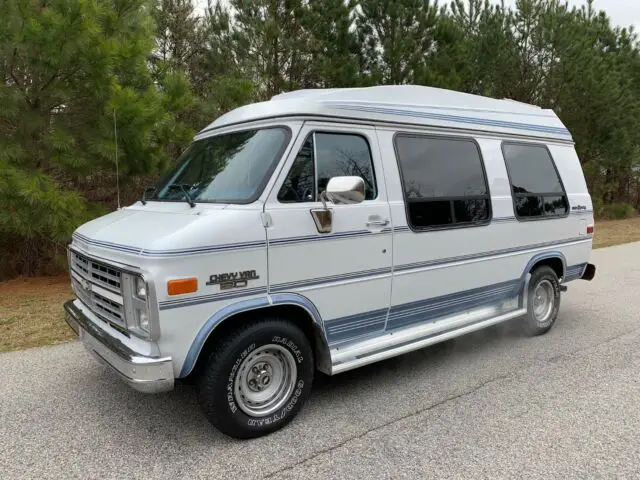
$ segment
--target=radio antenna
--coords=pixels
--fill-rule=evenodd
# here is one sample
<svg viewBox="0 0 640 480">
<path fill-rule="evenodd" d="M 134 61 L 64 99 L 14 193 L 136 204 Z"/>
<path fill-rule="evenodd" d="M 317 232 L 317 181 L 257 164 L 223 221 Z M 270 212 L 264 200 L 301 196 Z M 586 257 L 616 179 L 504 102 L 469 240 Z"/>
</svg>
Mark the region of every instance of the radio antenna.
<svg viewBox="0 0 640 480">
<path fill-rule="evenodd" d="M 117 128 L 117 121 L 116 110 L 115 107 L 113 112 L 114 118 L 114 128 L 115 150 L 116 177 L 117 199 L 117 209 L 120 210 L 121 206 L 120 201 L 119 178 L 118 152 Z"/>
</svg>

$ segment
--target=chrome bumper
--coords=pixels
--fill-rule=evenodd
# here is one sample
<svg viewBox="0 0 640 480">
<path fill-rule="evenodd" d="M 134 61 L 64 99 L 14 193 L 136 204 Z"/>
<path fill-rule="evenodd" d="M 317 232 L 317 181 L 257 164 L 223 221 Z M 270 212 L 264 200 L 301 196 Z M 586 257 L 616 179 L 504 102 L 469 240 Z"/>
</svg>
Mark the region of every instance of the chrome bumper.
<svg viewBox="0 0 640 480">
<path fill-rule="evenodd" d="M 109 366 L 119 375 L 122 380 L 132 388 L 143 393 L 159 393 L 173 389 L 174 383 L 174 375 L 171 357 L 151 357 L 142 355 L 132 350 L 116 338 L 111 336 L 96 326 L 81 310 L 77 308 L 71 299 L 63 305 L 66 312 L 66 321 L 79 337 L 88 351 L 101 362 Z"/>
</svg>

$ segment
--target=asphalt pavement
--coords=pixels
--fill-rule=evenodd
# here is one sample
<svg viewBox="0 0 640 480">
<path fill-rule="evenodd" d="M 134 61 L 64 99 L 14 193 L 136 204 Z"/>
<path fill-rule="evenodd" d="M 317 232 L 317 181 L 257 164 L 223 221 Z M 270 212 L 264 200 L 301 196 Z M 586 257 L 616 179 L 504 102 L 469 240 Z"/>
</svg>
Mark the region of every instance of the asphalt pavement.
<svg viewBox="0 0 640 480">
<path fill-rule="evenodd" d="M 198 408 L 194 388 L 181 384 L 171 393 L 154 396 L 141 395 L 125 387 L 104 367 L 97 364 L 75 343 L 0 355 L 0 479 L 45 478 L 190 479 L 281 478 L 294 479 L 461 478 L 640 478 L 640 242 L 594 251 L 592 259 L 599 269 L 594 282 L 573 281 L 563 296 L 558 323 L 546 336 L 523 338 L 510 323 L 334 377 L 320 377 L 310 399 L 294 422 L 275 434 L 248 442 L 226 438 L 209 425 Z"/>
</svg>

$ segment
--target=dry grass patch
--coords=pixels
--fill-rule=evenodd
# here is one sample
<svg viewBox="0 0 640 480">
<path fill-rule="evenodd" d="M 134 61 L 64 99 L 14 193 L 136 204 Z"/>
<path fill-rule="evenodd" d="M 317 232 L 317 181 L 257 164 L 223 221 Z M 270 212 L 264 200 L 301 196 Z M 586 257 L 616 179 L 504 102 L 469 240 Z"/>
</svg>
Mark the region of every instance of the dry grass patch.
<svg viewBox="0 0 640 480">
<path fill-rule="evenodd" d="M 601 248 L 621 244 L 640 241 L 640 217 L 618 220 L 604 220 L 595 222 L 594 240 L 593 244 L 594 248 Z"/>
<path fill-rule="evenodd" d="M 24 349 L 34 347 L 63 343 L 74 339 L 74 334 L 65 322 L 63 310 L 63 302 L 73 297 L 68 276 L 29 278 L 22 278 L 0 283 L 0 352 Z"/>
</svg>

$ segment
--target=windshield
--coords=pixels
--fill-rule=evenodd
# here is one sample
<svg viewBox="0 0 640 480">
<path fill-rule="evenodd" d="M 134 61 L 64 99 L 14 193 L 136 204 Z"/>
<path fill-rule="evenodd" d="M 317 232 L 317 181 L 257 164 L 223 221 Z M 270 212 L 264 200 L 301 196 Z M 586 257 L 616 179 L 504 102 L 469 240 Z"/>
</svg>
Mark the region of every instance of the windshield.
<svg viewBox="0 0 640 480">
<path fill-rule="evenodd" d="M 261 193 L 289 140 L 290 132 L 287 128 L 278 127 L 237 132 L 201 139 L 191 144 L 178 161 L 177 166 L 156 185 L 155 193 L 148 200 L 184 201 L 186 192 L 192 201 L 199 202 L 239 203 L 249 203 L 255 200 Z"/>
</svg>

